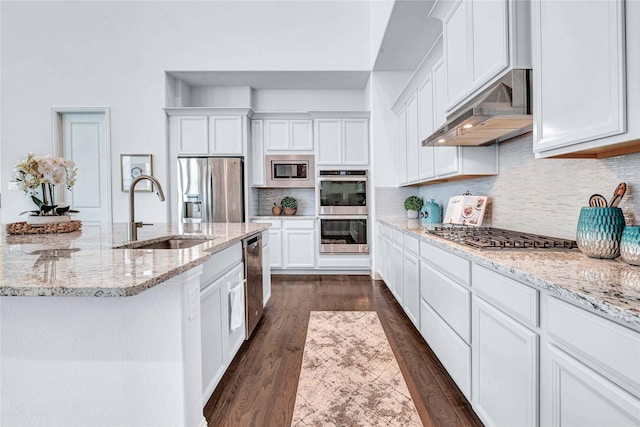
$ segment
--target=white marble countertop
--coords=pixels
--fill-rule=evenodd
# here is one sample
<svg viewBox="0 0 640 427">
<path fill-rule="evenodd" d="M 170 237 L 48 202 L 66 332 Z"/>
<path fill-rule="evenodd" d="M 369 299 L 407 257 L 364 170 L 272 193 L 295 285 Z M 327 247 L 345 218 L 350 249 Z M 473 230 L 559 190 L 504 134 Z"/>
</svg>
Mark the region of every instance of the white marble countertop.
<svg viewBox="0 0 640 427">
<path fill-rule="evenodd" d="M 251 216 L 250 219 L 258 219 L 256 220 L 265 219 L 273 220 L 276 219 L 287 219 L 285 220 L 294 219 L 314 219 L 317 217 L 313 215 L 282 215 L 278 216 L 270 215 L 257 215 L 255 216 Z"/>
<path fill-rule="evenodd" d="M 578 250 L 561 251 L 539 250 L 481 250 L 472 248 L 426 233 L 418 220 L 391 218 L 379 218 L 380 221 L 398 230 L 411 232 L 420 239 L 526 284 L 546 291 L 567 301 L 595 312 L 620 323 L 640 331 L 640 267 L 628 265 L 619 259 L 613 260 L 594 259 L 586 256 Z"/>
<path fill-rule="evenodd" d="M 136 295 L 206 261 L 212 254 L 245 238 L 268 228 L 268 224 L 246 223 L 183 224 L 157 224 L 138 229 L 138 242 L 169 236 L 181 236 L 214 238 L 209 242 L 183 249 L 174 250 L 150 249 L 115 249 L 113 247 L 128 244 L 127 223 L 117 224 L 83 224 L 81 231 L 69 233 L 33 235 L 7 235 L 3 227 L 0 251 L 2 262 L 0 266 L 0 296 L 77 296 L 116 297 Z"/>
</svg>

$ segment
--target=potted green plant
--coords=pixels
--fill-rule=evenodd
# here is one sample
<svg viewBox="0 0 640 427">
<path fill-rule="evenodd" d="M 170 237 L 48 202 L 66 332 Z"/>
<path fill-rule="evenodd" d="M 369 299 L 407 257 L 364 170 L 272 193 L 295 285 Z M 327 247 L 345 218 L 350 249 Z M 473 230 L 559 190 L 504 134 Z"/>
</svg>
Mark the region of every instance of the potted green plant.
<svg viewBox="0 0 640 427">
<path fill-rule="evenodd" d="M 423 206 L 423 201 L 421 197 L 415 196 L 410 196 L 405 199 L 404 203 L 404 207 L 407 212 L 408 218 L 418 218 L 418 214 Z"/>
<path fill-rule="evenodd" d="M 297 203 L 296 199 L 290 196 L 285 196 L 281 201 L 281 206 L 283 209 L 283 214 L 286 215 L 295 215 L 295 214 L 297 210 Z"/>
</svg>

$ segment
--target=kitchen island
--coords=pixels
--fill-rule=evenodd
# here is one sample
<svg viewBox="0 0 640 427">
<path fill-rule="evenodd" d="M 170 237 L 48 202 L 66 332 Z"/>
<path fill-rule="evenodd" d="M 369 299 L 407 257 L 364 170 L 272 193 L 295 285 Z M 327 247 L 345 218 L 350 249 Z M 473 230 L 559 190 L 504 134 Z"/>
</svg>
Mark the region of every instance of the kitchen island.
<svg viewBox="0 0 640 427">
<path fill-rule="evenodd" d="M 264 224 L 228 224 L 154 225 L 140 230 L 138 241 L 156 241 L 168 236 L 187 238 L 206 238 L 210 241 L 184 249 L 131 249 L 127 237 L 127 224 L 101 225 L 84 225 L 80 232 L 50 235 L 2 235 L 0 297 L 0 425 L 20 426 L 25 425 L 116 425 L 120 426 L 165 425 L 203 426 L 207 424 L 202 414 L 201 347 L 200 328 L 200 278 L 204 264 L 218 252 L 266 229 Z"/>
</svg>

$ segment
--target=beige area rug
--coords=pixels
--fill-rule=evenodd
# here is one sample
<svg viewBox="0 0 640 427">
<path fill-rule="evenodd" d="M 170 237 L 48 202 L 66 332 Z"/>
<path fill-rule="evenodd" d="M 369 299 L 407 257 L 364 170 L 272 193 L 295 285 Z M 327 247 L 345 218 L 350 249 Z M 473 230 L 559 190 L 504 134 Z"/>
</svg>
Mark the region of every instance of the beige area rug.
<svg viewBox="0 0 640 427">
<path fill-rule="evenodd" d="M 298 386 L 292 426 L 340 426 L 422 426 L 421 422 L 376 312 L 326 311 L 311 312 Z"/>
</svg>

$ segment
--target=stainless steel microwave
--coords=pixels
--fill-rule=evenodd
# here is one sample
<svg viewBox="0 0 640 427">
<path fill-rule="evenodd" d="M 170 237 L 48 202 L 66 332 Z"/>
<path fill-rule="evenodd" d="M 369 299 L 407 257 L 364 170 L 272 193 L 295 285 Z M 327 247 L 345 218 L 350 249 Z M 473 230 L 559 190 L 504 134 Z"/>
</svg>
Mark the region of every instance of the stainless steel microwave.
<svg viewBox="0 0 640 427">
<path fill-rule="evenodd" d="M 267 155 L 265 158 L 266 187 L 279 188 L 295 187 L 298 188 L 315 188 L 314 179 L 315 175 L 314 164 L 314 155 Z"/>
</svg>

